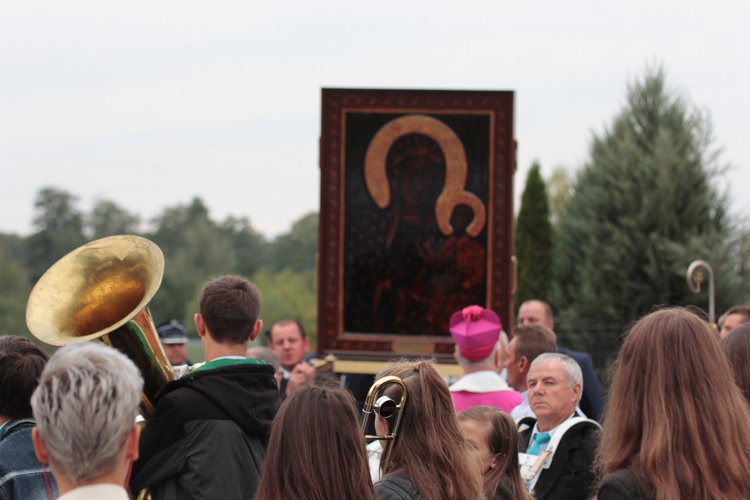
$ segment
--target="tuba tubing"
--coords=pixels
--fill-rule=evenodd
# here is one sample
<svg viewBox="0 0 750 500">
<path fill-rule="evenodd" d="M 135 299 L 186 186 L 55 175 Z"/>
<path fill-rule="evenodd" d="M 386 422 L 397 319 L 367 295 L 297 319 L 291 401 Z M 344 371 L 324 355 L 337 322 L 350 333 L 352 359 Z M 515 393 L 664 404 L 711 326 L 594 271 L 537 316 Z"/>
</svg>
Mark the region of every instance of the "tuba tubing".
<svg viewBox="0 0 750 500">
<path fill-rule="evenodd" d="M 158 337 L 148 305 L 160 286 L 164 270 L 164 257 L 158 246 L 141 236 L 119 235 L 96 240 L 77 248 L 62 258 L 46 271 L 33 288 L 27 302 L 26 321 L 30 332 L 42 342 L 55 346 L 94 340 L 101 341 L 119 350 L 129 357 L 140 370 L 144 380 L 144 386 L 140 408 L 142 416 L 147 419 L 154 415 L 155 407 L 154 396 L 161 386 L 175 377 Z"/>
</svg>

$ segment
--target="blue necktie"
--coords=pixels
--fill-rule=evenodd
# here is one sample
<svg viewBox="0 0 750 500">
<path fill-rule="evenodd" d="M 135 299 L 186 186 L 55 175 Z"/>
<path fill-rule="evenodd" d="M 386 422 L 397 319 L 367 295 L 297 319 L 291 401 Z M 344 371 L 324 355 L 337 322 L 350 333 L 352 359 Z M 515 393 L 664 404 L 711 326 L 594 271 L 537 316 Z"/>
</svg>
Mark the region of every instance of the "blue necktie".
<svg viewBox="0 0 750 500">
<path fill-rule="evenodd" d="M 534 442 L 530 449 L 528 450 L 527 454 L 532 455 L 539 455 L 540 451 L 541 445 L 550 441 L 550 433 L 538 433 L 533 436 Z"/>
</svg>

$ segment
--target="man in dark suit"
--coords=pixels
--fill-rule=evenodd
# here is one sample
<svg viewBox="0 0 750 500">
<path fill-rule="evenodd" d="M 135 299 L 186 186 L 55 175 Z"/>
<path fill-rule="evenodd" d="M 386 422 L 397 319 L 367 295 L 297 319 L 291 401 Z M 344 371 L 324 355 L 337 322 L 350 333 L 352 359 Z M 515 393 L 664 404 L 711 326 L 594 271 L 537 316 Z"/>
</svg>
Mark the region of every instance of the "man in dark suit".
<svg viewBox="0 0 750 500">
<path fill-rule="evenodd" d="M 595 481 L 593 465 L 600 436 L 599 426 L 592 422 L 584 421 L 565 431 L 564 423 L 577 415 L 576 409 L 582 390 L 582 375 L 578 363 L 568 356 L 557 353 L 546 353 L 539 356 L 532 362 L 527 379 L 530 405 L 537 418 L 536 423 L 520 433 L 520 450 L 531 455 L 538 455 L 545 451 L 550 442 L 560 439 L 549 468 L 542 470 L 532 483 L 532 489 L 538 500 L 587 500 Z M 555 433 L 565 432 L 562 437 Z"/>
<path fill-rule="evenodd" d="M 603 407 L 603 400 L 601 386 L 593 366 L 592 358 L 588 353 L 575 351 L 558 345 L 558 352 L 565 354 L 576 360 L 581 368 L 583 375 L 583 393 L 579 404 L 586 417 L 599 421 Z M 518 325 L 539 324 L 554 331 L 554 320 L 552 308 L 548 303 L 540 300 L 529 300 L 520 305 L 517 321 Z"/>
</svg>

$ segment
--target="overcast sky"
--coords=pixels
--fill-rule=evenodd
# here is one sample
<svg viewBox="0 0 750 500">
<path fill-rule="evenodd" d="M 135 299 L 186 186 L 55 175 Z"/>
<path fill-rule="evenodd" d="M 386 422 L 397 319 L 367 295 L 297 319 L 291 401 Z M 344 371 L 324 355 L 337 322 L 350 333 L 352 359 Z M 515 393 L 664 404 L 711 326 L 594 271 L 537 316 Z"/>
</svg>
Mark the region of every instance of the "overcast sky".
<svg viewBox="0 0 750 500">
<path fill-rule="evenodd" d="M 201 197 L 216 221 L 229 215 L 249 217 L 255 227 L 270 237 L 288 230 L 292 221 L 319 206 L 318 140 L 320 133 L 320 96 L 322 87 L 515 90 L 515 132 L 519 145 L 515 190 L 520 194 L 531 162 L 538 158 L 547 177 L 556 165 L 576 169 L 586 161 L 592 134 L 601 134 L 624 104 L 627 85 L 651 63 L 662 63 L 670 85 L 711 115 L 723 160 L 733 166 L 724 181 L 731 191 L 737 213 L 750 210 L 750 198 L 744 194 L 750 181 L 750 8 L 742 1 L 563 1 L 326 1 L 100 1 L 2 0 L 0 10 L 0 231 L 30 235 L 35 196 L 42 187 L 53 186 L 78 196 L 85 212 L 99 199 L 112 200 L 148 220 L 167 208 Z"/>
</svg>

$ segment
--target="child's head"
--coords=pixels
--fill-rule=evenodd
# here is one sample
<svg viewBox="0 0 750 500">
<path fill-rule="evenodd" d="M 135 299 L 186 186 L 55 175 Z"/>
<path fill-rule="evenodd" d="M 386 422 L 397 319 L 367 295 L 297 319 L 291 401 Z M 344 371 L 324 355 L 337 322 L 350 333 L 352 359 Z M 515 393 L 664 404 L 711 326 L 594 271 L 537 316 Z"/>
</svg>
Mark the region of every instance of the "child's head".
<svg viewBox="0 0 750 500">
<path fill-rule="evenodd" d="M 467 409 L 457 416 L 465 434 L 474 451 L 474 455 L 484 476 L 485 494 L 488 498 L 494 498 L 495 492 L 499 487 L 516 495 L 524 495 L 525 488 L 520 476 L 520 468 L 518 459 L 519 447 L 518 429 L 514 420 L 510 415 L 496 408 L 488 406 L 478 406 Z"/>
</svg>

